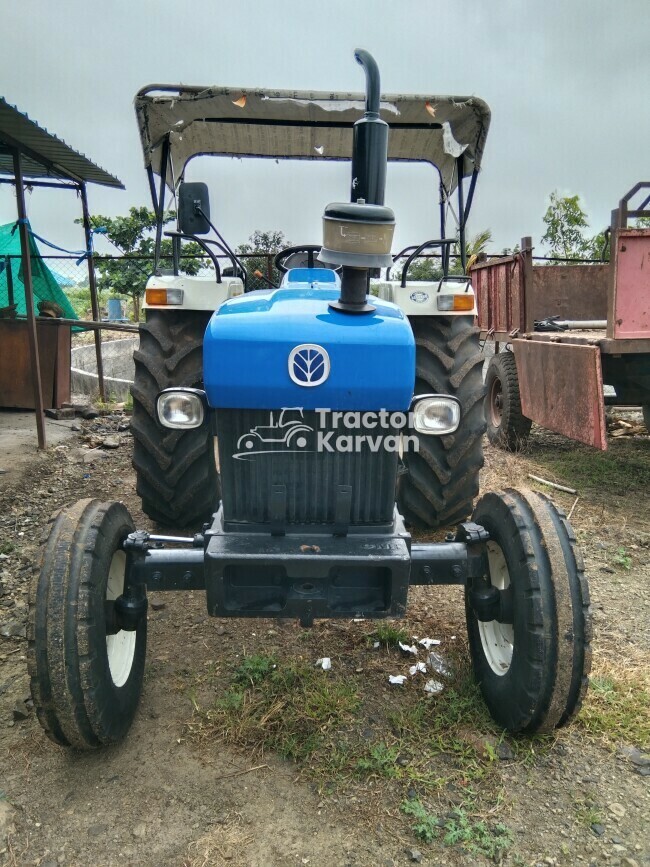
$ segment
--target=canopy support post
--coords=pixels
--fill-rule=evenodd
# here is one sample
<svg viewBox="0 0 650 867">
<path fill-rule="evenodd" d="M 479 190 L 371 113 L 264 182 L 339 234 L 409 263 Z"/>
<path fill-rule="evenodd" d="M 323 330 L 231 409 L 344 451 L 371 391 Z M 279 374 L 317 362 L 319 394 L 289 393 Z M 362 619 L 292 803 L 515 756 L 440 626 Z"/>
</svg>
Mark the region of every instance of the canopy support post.
<svg viewBox="0 0 650 867">
<path fill-rule="evenodd" d="M 160 175 L 160 185 L 157 206 L 157 220 L 154 257 L 154 273 L 158 273 L 162 239 L 165 200 L 166 180 L 169 156 L 170 144 L 169 135 L 167 135 L 163 141 L 162 145 Z"/>
<path fill-rule="evenodd" d="M 458 204 L 459 212 L 458 216 L 460 256 L 462 273 L 465 274 L 467 257 L 465 231 L 465 225 L 466 221 L 464 200 L 463 177 L 463 169 L 464 159 L 462 154 L 457 160 L 458 186 Z"/>
<path fill-rule="evenodd" d="M 439 185 L 440 230 L 440 239 L 446 239 L 446 209 L 447 193 L 441 178 Z M 443 275 L 444 277 L 448 276 L 450 249 L 450 245 L 443 245 L 441 252 Z"/>
<path fill-rule="evenodd" d="M 38 341 L 34 308 L 31 262 L 23 180 L 21 155 L 18 149 L 12 147 L 16 194 L 23 273 L 30 355 L 38 442 L 38 449 L 46 449 L 46 439 Z"/>
<path fill-rule="evenodd" d="M 79 189 L 82 207 L 82 214 L 87 254 L 89 285 L 92 315 L 95 321 L 101 322 L 97 290 L 93 249 L 92 244 L 92 235 L 85 183 L 80 183 Z M 94 332 L 94 338 L 96 357 L 99 395 L 102 402 L 106 402 L 101 342 L 101 330 L 97 328 Z"/>
</svg>

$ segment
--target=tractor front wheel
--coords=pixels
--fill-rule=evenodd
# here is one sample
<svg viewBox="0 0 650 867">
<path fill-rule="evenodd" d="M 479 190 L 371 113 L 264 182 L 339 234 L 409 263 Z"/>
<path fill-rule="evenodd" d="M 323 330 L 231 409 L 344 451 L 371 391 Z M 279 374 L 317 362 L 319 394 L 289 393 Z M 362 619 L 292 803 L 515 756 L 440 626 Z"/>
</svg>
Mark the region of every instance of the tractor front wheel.
<svg viewBox="0 0 650 867">
<path fill-rule="evenodd" d="M 28 663 L 32 696 L 38 718 L 48 737 L 59 745 L 85 750 L 116 742 L 124 737 L 134 717 L 141 692 L 145 662 L 147 627 L 146 613 L 140 617 L 135 630 L 107 628 L 112 603 L 124 590 L 126 558 L 121 542 L 135 529 L 126 507 L 118 502 L 105 503 L 87 499 L 59 511 L 54 518 L 50 533 L 42 548 L 39 567 L 31 589 L 28 629 Z"/>
<path fill-rule="evenodd" d="M 485 414 L 487 425 L 487 435 L 490 442 L 506 450 L 515 451 L 520 448 L 530 434 L 532 422 L 522 412 L 518 377 L 515 358 L 513 352 L 507 351 L 493 356 L 489 363 L 486 378 Z"/>
<path fill-rule="evenodd" d="M 545 496 L 535 492 L 509 489 L 504 492 L 487 493 L 478 501 L 472 519 L 488 531 L 489 582 L 475 582 L 466 589 L 466 611 L 469 642 L 475 676 L 491 715 L 499 725 L 512 732 L 548 732 L 567 723 L 578 711 L 587 688 L 591 659 L 591 634 L 588 585 L 573 531 L 563 513 Z M 492 601 L 486 610 L 486 600 Z"/>
<path fill-rule="evenodd" d="M 156 398 L 160 391 L 169 387 L 201 387 L 203 378 L 203 336 L 211 314 L 200 311 L 171 311 L 147 310 L 147 322 L 140 325 L 140 345 L 134 354 L 135 376 L 132 388 L 133 412 L 131 426 L 134 442 L 133 463 L 137 480 L 136 490 L 142 501 L 143 511 L 159 525 L 175 527 L 193 526 L 209 520 L 219 503 L 220 489 L 215 457 L 213 433 L 207 421 L 197 429 L 175 430 L 164 428 L 157 419 Z"/>
<path fill-rule="evenodd" d="M 462 414 L 459 430 L 448 436 L 418 436 L 418 451 L 404 452 L 402 471 L 398 477 L 397 498 L 399 510 L 409 525 L 421 529 L 435 529 L 455 525 L 469 515 L 479 488 L 479 472 L 483 464 L 482 436 L 485 430 L 483 411 L 484 388 L 481 374 L 483 359 L 479 343 L 479 329 L 475 327 L 471 317 L 418 317 L 411 320 L 416 343 L 416 369 L 415 394 L 444 394 L 454 396 L 460 401 Z"/>
</svg>

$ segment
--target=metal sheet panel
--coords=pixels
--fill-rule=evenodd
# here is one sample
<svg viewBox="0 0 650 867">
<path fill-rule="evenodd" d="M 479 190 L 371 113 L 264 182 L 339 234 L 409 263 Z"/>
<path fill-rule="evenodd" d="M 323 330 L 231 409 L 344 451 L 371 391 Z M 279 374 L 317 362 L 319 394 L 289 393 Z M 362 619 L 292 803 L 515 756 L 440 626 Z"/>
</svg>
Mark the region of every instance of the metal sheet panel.
<svg viewBox="0 0 650 867">
<path fill-rule="evenodd" d="M 352 126 L 364 114 L 365 94 L 220 87 L 196 87 L 154 84 L 142 89 L 136 96 L 135 104 L 145 163 L 159 175 L 163 142 L 168 135 L 176 182 L 187 162 L 197 154 L 282 158 L 350 160 L 352 152 Z M 490 120 L 490 109 L 484 101 L 474 96 L 450 96 L 386 94 L 381 96 L 380 115 L 390 126 L 388 159 L 429 162 L 438 167 L 448 193 L 457 187 L 457 157 L 463 153 L 465 176 L 479 169 Z"/>
<path fill-rule="evenodd" d="M 530 315 L 533 321 L 553 316 L 571 320 L 603 320 L 607 318 L 607 297 L 610 266 L 606 264 L 582 265 L 536 265 L 532 270 L 532 287 L 527 293 Z"/>
<path fill-rule="evenodd" d="M 523 261 L 520 255 L 506 257 L 475 266 L 470 271 L 473 287 L 477 298 L 478 324 L 481 330 L 511 333 L 514 329 L 525 330 Z"/>
<path fill-rule="evenodd" d="M 28 336 L 28 323 L 24 320 L 0 319 L 0 341 L 3 363 L 0 369 L 0 407 L 34 409 L 34 395 Z M 37 321 L 37 331 L 43 400 L 45 408 L 59 408 L 70 399 L 70 326 Z"/>
<path fill-rule="evenodd" d="M 614 279 L 614 335 L 615 339 L 630 338 L 650 338 L 650 230 L 619 230 L 616 239 L 615 272 Z"/>
<path fill-rule="evenodd" d="M 541 426 L 605 451 L 607 446 L 600 349 L 596 346 L 586 346 L 531 340 L 516 339 L 511 341 L 517 365 L 523 413 Z"/>
<path fill-rule="evenodd" d="M 14 176 L 13 155 L 1 145 L 3 141 L 12 146 L 17 147 L 23 152 L 23 174 L 25 178 L 57 177 L 99 184 L 124 189 L 123 183 L 92 162 L 84 155 L 76 151 L 56 136 L 31 119 L 17 108 L 0 97 L 0 174 Z"/>
</svg>

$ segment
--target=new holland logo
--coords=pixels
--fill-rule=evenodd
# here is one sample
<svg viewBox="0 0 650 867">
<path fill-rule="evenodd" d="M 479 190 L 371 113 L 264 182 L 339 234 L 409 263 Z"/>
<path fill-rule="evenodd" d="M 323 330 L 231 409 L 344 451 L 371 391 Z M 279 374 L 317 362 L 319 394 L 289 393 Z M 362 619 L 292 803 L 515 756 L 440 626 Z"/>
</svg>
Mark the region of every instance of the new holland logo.
<svg viewBox="0 0 650 867">
<path fill-rule="evenodd" d="M 312 387 L 320 385 L 328 378 L 330 371 L 330 361 L 328 353 L 323 347 L 313 344 L 302 344 L 295 347 L 289 355 L 288 362 L 289 375 L 293 382 L 300 386 L 307 387 Z"/>
</svg>

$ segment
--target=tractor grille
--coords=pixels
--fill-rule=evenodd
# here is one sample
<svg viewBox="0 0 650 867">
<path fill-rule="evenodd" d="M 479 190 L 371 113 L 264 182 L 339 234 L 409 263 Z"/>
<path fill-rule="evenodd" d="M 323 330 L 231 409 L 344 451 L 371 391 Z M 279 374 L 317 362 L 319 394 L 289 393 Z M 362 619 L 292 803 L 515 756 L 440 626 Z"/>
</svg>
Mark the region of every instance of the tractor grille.
<svg viewBox="0 0 650 867">
<path fill-rule="evenodd" d="M 359 451 L 339 452 L 317 451 L 317 432 L 328 433 L 320 427 L 317 412 L 305 410 L 302 417 L 294 411 L 294 421 L 283 417 L 284 426 L 278 427 L 279 411 L 227 409 L 217 411 L 216 418 L 224 516 L 227 525 L 239 523 L 263 525 L 274 531 L 284 525 L 329 525 L 335 528 L 337 524 L 364 526 L 392 524 L 394 508 L 398 455 L 381 447 L 374 453 L 366 442 Z M 339 436 L 377 435 L 378 431 L 343 428 L 339 426 L 331 436 L 331 444 Z M 389 435 L 397 432 L 384 429 L 381 434 Z M 269 425 L 272 412 L 274 428 Z"/>
</svg>

